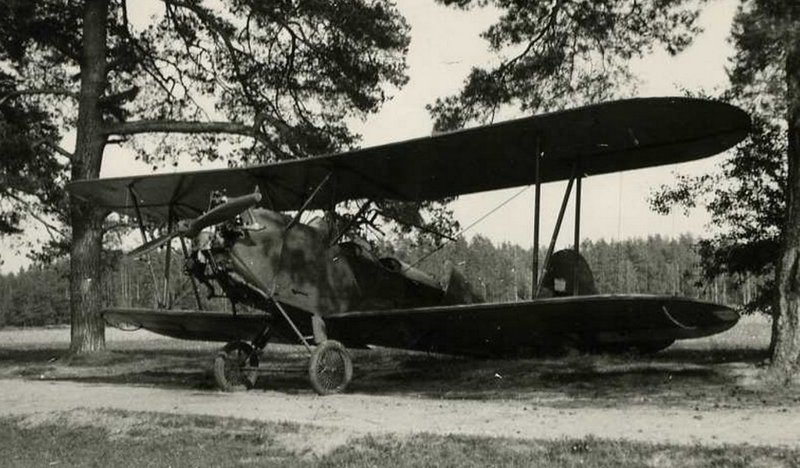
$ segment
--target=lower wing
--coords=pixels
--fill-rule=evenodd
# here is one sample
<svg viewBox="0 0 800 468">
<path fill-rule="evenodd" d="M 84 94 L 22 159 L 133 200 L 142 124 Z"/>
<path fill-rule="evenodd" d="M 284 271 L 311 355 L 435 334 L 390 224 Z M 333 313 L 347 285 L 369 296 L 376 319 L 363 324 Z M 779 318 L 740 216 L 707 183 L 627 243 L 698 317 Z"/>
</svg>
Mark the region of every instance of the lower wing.
<svg viewBox="0 0 800 468">
<path fill-rule="evenodd" d="M 203 341 L 217 341 L 226 342 L 242 340 L 251 341 L 263 330 L 268 321 L 266 314 L 239 314 L 235 316 L 231 313 L 185 310 L 168 310 L 129 308 L 127 309 L 108 309 L 103 312 L 103 317 L 110 325 L 123 329 L 137 329 L 142 328 L 163 335 L 176 338 Z"/>
<path fill-rule="evenodd" d="M 677 339 L 694 338 L 715 334 L 732 327 L 738 320 L 739 314 L 730 308 L 717 304 L 669 296 L 637 295 L 592 295 L 551 298 L 520 302 L 477 304 L 400 310 L 346 312 L 326 317 L 329 335 L 349 345 L 372 345 L 470 355 L 491 355 L 516 354 L 522 350 L 544 348 L 570 341 L 599 347 L 630 344 L 645 347 L 649 343 L 670 343 Z"/>
<path fill-rule="evenodd" d="M 656 343 L 670 343 L 674 340 L 707 336 L 729 329 L 738 321 L 739 314 L 730 308 L 717 304 L 669 296 L 633 295 L 592 295 L 551 298 L 509 303 L 491 303 L 390 310 L 354 311 L 325 316 L 328 336 L 352 347 L 371 345 L 470 355 L 492 355 L 515 354 L 522 350 L 557 346 L 566 342 L 603 346 Z M 238 314 L 198 311 L 176 311 L 145 309 L 110 309 L 102 314 L 109 324 L 122 328 L 142 328 L 167 336 L 184 339 L 226 342 L 240 340 L 253 341 L 271 321 L 267 314 Z M 274 341 L 296 342 L 289 333 L 276 334 Z M 309 323 L 310 314 L 298 313 L 290 314 Z M 271 323 L 280 330 L 284 324 Z M 301 329 L 311 328 L 309 324 L 303 323 Z"/>
</svg>

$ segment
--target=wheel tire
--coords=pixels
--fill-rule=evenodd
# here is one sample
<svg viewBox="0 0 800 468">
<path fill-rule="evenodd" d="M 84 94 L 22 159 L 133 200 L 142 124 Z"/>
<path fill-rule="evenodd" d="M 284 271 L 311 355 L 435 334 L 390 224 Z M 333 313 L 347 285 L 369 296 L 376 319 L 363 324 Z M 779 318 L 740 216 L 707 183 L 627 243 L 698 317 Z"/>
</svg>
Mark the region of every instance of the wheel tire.
<svg viewBox="0 0 800 468">
<path fill-rule="evenodd" d="M 352 378 L 353 369 L 351 357 L 344 346 L 336 340 L 326 340 L 320 344 L 313 350 L 309 364 L 309 377 L 311 385 L 318 394 L 323 395 L 335 394 L 344 391 Z"/>
<path fill-rule="evenodd" d="M 214 378 L 218 388 L 223 391 L 232 392 L 246 390 L 252 388 L 255 384 L 257 377 L 257 372 L 254 370 L 246 370 L 242 368 L 246 365 L 253 367 L 258 367 L 258 356 L 254 354 L 252 346 L 247 343 L 241 341 L 228 343 L 215 357 L 213 369 Z"/>
</svg>

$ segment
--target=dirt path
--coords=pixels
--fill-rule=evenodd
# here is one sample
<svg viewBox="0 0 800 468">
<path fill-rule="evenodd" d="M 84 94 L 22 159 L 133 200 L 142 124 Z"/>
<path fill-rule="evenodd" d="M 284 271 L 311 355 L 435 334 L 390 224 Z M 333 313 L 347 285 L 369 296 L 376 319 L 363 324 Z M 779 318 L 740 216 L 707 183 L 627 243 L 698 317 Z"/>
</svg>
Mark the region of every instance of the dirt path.
<svg viewBox="0 0 800 468">
<path fill-rule="evenodd" d="M 347 437 L 370 433 L 388 433 L 407 434 L 421 432 L 540 439 L 592 436 L 652 442 L 719 444 L 746 444 L 800 447 L 800 411 L 799 407 L 701 411 L 636 406 L 622 409 L 583 408 L 570 410 L 531 406 L 519 402 L 434 400 L 418 398 L 354 395 L 319 397 L 311 395 L 289 395 L 268 391 L 231 394 L 145 387 L 9 379 L 0 381 L 0 415 L 27 415 L 84 408 L 91 409 L 109 408 L 127 410 L 234 417 L 267 421 L 287 421 L 314 425 L 338 432 L 343 444 Z"/>
</svg>

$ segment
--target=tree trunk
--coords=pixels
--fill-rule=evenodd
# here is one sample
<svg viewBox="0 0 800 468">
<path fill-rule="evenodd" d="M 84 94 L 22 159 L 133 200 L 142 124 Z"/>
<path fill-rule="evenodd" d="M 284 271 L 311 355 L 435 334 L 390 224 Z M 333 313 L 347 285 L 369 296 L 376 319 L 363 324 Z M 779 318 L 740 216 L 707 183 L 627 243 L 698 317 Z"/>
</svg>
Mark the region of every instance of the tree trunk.
<svg viewBox="0 0 800 468">
<path fill-rule="evenodd" d="M 82 353 L 100 350 L 105 347 L 104 323 L 99 314 L 102 300 L 101 273 L 102 224 L 105 215 L 96 208 L 71 196 L 70 203 L 71 210 L 72 238 L 70 272 L 71 353 Z M 83 50 L 81 62 L 81 85 L 77 126 L 76 145 L 71 170 L 71 180 L 98 178 L 106 139 L 103 129 L 103 116 L 99 105 L 106 81 L 106 19 L 108 12 L 107 0 L 86 0 L 83 21 Z"/>
<path fill-rule="evenodd" d="M 800 46 L 793 41 L 787 41 L 786 68 L 787 92 L 788 152 L 788 170 L 786 216 L 783 229 L 781 254 L 776 275 L 776 304 L 773 322 L 772 364 L 771 369 L 774 375 L 784 383 L 789 383 L 800 367 Z"/>
</svg>

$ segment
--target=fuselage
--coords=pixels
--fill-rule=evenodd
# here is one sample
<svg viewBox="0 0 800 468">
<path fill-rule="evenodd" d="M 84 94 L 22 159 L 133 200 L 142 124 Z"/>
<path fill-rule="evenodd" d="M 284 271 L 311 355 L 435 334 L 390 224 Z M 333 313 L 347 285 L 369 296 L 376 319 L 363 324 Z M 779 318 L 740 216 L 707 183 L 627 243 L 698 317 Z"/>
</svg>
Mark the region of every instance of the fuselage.
<svg viewBox="0 0 800 468">
<path fill-rule="evenodd" d="M 453 269 L 444 287 L 429 275 L 392 257 L 378 258 L 362 240 L 338 241 L 338 235 L 324 224 L 293 223 L 290 217 L 265 209 L 252 209 L 236 222 L 217 226 L 212 239 L 194 254 L 207 262 L 202 269 L 188 269 L 204 282 L 215 282 L 234 303 L 244 303 L 267 313 L 267 322 L 281 338 L 293 343 L 298 333 L 308 337 L 314 333 L 313 316 L 323 318 L 332 337 L 351 347 L 374 345 L 462 354 L 516 355 L 523 350 L 559 349 L 566 342 L 592 351 L 631 347 L 660 349 L 678 338 L 688 338 L 717 333 L 735 324 L 739 315 L 724 306 L 666 296 L 599 295 L 589 267 L 580 255 L 569 249 L 553 253 L 536 299 L 516 303 L 488 304 L 473 292 L 465 280 Z M 289 327 L 287 317 L 280 318 L 270 301 L 282 304 L 279 312 L 287 314 L 296 330 Z"/>
<path fill-rule="evenodd" d="M 447 300 L 445 290 L 433 277 L 393 257 L 377 258 L 364 241 L 335 242 L 334 232 L 325 224 L 314 225 L 299 223 L 291 224 L 291 217 L 266 209 L 252 209 L 246 217 L 247 222 L 219 226 L 209 247 L 201 254 L 210 258 L 212 274 L 208 276 L 216 281 L 230 298 L 257 307 L 268 297 L 298 309 L 323 316 L 333 313 L 357 310 L 374 310 L 421 307 L 445 304 Z"/>
</svg>

